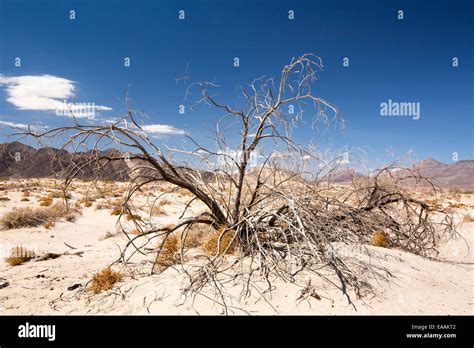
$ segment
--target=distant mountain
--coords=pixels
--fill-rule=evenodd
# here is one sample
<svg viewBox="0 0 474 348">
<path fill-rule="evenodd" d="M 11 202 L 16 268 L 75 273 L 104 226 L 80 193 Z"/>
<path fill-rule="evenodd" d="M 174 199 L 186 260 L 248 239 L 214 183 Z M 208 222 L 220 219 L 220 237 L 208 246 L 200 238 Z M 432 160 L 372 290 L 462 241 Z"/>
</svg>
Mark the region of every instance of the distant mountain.
<svg viewBox="0 0 474 348">
<path fill-rule="evenodd" d="M 343 184 L 344 183 L 351 183 L 354 178 L 363 177 L 365 176 L 356 171 L 355 170 L 346 168 L 347 169 L 342 169 L 332 174 L 330 174 L 328 178 L 330 182 Z"/>
<path fill-rule="evenodd" d="M 98 152 L 91 151 L 71 153 L 67 151 L 49 147 L 45 147 L 37 149 L 19 142 L 0 143 L 0 177 L 29 178 L 51 177 L 62 178 L 72 171 L 77 170 L 77 179 L 108 179 L 118 181 L 126 181 L 140 173 L 141 177 L 157 177 L 157 172 L 152 167 L 140 161 L 132 161 L 128 163 L 122 159 L 106 164 L 99 165 L 93 161 L 79 169 L 80 164 L 92 159 L 96 155 L 106 155 L 110 157 L 122 157 L 123 153 L 115 149 L 110 149 Z M 415 163 L 410 169 L 415 171 L 428 178 L 441 187 L 451 187 L 474 188 L 474 160 L 461 160 L 448 165 L 430 158 Z M 355 178 L 365 176 L 352 169 L 343 169 L 330 175 L 328 179 L 335 183 L 350 183 Z M 198 170 L 180 166 L 175 168 L 183 176 L 187 176 L 192 180 L 198 176 L 205 181 L 212 181 L 216 174 L 211 172 Z M 268 168 L 264 169 L 263 177 L 278 175 L 281 179 L 295 175 L 280 169 L 274 173 Z M 248 173 L 247 180 L 251 182 L 256 181 L 260 168 L 254 168 Z M 405 169 L 401 169 L 394 172 L 398 176 L 403 176 L 409 172 Z M 140 168 L 138 172 L 134 168 Z"/>
<path fill-rule="evenodd" d="M 129 179 L 129 172 L 127 164 L 124 160 L 118 160 L 101 166 L 96 163 L 91 163 L 79 168 L 80 163 L 84 163 L 93 158 L 93 156 L 99 154 L 111 156 L 116 156 L 120 154 L 119 150 L 111 149 L 99 152 L 91 152 L 93 151 L 71 153 L 67 151 L 49 147 L 45 147 L 37 149 L 25 144 L 18 142 L 0 143 L 0 177 L 29 178 L 51 177 L 60 178 L 64 178 L 68 173 L 77 171 L 76 177 L 80 179 L 109 179 L 117 181 L 124 181 Z"/>
<path fill-rule="evenodd" d="M 411 174 L 411 172 L 415 172 L 429 179 L 438 186 L 445 187 L 474 188 L 474 160 L 463 160 L 455 162 L 451 164 L 445 164 L 430 158 L 414 163 L 412 167 L 405 169 L 402 168 L 392 171 L 392 174 L 398 177 L 403 177 Z M 351 182 L 353 178 L 365 176 L 351 169 L 343 169 L 332 174 L 329 178 L 329 180 L 335 183 L 346 184 Z M 415 180 L 408 179 L 403 181 L 404 184 L 411 185 L 415 184 Z"/>
<path fill-rule="evenodd" d="M 474 188 L 474 160 L 462 160 L 449 164 L 445 164 L 430 158 L 417 162 L 413 165 L 413 169 L 425 177 L 432 179 L 435 184 L 444 187 L 453 187 Z"/>
</svg>

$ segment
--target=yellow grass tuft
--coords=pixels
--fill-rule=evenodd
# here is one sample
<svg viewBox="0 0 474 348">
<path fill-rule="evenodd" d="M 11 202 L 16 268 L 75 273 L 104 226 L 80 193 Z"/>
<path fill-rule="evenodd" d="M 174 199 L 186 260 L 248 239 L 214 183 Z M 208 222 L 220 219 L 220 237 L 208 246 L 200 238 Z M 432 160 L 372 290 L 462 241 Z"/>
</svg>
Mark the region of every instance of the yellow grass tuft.
<svg viewBox="0 0 474 348">
<path fill-rule="evenodd" d="M 183 234 L 184 243 L 184 247 L 187 248 L 196 248 L 202 245 L 205 238 L 210 232 L 211 228 L 208 225 L 204 224 L 193 224 L 187 231 L 185 237 Z"/>
<path fill-rule="evenodd" d="M 135 220 L 141 221 L 142 219 L 139 215 L 128 213 L 126 215 L 126 220 L 129 221 L 137 221 Z"/>
<path fill-rule="evenodd" d="M 10 255 L 9 256 L 5 258 L 5 262 L 12 266 L 16 266 L 28 261 L 32 259 L 35 255 L 35 253 L 21 246 L 16 246 L 10 251 Z"/>
<path fill-rule="evenodd" d="M 227 228 L 225 225 L 221 225 L 218 230 L 211 230 L 209 236 L 203 241 L 202 248 L 205 253 L 210 256 L 214 256 L 223 254 L 228 247 L 227 254 L 234 254 L 236 247 L 236 243 L 235 241 L 231 243 L 232 238 L 234 237 L 235 231 Z"/>
<path fill-rule="evenodd" d="M 179 243 L 178 238 L 174 235 L 169 235 L 164 242 L 161 251 L 156 259 L 155 263 L 161 270 L 172 265 L 176 263 L 178 259 L 178 247 Z"/>
<path fill-rule="evenodd" d="M 40 204 L 40 206 L 50 206 L 52 204 L 53 200 L 53 198 L 49 197 L 42 197 L 38 200 Z"/>
<path fill-rule="evenodd" d="M 122 210 L 121 207 L 114 207 L 112 211 L 111 210 L 111 215 L 120 215 Z"/>
<path fill-rule="evenodd" d="M 382 247 L 386 248 L 388 246 L 389 242 L 388 236 L 384 232 L 380 231 L 376 231 L 372 236 L 372 243 L 373 245 L 378 247 Z"/>
<path fill-rule="evenodd" d="M 55 223 L 51 221 L 52 222 L 46 222 L 43 226 L 44 228 L 49 229 L 53 228 L 55 225 Z"/>
<path fill-rule="evenodd" d="M 90 286 L 91 291 L 96 294 L 102 291 L 111 289 L 113 286 L 115 284 L 123 279 L 123 276 L 121 272 L 112 271 L 110 268 L 104 268 L 93 276 Z"/>
</svg>

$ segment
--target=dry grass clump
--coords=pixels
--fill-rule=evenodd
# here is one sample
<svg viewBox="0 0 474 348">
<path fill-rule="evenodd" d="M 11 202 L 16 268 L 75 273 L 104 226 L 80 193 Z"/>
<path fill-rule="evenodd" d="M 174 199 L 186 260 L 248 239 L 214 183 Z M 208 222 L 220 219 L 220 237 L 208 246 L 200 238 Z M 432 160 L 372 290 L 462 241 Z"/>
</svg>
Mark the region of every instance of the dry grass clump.
<svg viewBox="0 0 474 348">
<path fill-rule="evenodd" d="M 61 203 L 56 203 L 55 205 L 45 208 L 38 208 L 34 209 L 30 207 L 19 208 L 15 207 L 4 215 L 0 220 L 0 225 L 5 229 L 10 229 L 26 227 L 35 227 L 50 222 L 50 223 L 60 218 L 64 218 L 68 221 L 72 222 L 75 218 L 74 213 L 67 210 L 65 206 Z"/>
<path fill-rule="evenodd" d="M 121 272 L 112 271 L 110 268 L 104 268 L 93 276 L 90 286 L 91 291 L 96 294 L 102 291 L 111 289 L 113 286 L 115 284 L 123 279 L 123 276 Z"/>
<path fill-rule="evenodd" d="M 102 210 L 107 208 L 110 206 L 106 203 L 102 203 L 102 202 L 100 203 L 96 203 L 95 208 L 97 210 Z"/>
<path fill-rule="evenodd" d="M 474 218 L 471 214 L 467 213 L 469 214 L 465 214 L 463 217 L 463 222 L 474 222 Z"/>
<path fill-rule="evenodd" d="M 185 235 L 183 235 L 184 247 L 189 249 L 190 248 L 196 248 L 202 245 L 204 240 L 211 230 L 209 226 L 205 224 L 193 224 L 187 231 Z"/>
<path fill-rule="evenodd" d="M 53 202 L 53 198 L 49 197 L 41 197 L 41 199 L 40 197 L 38 201 L 40 204 L 40 206 L 45 206 L 43 207 L 51 206 L 51 205 Z"/>
<path fill-rule="evenodd" d="M 30 197 L 30 192 L 28 191 L 23 191 L 22 196 L 23 197 L 25 198 Z"/>
<path fill-rule="evenodd" d="M 466 206 L 465 204 L 461 203 L 455 203 L 449 202 L 448 205 L 449 208 L 459 209 L 460 208 L 465 208 Z"/>
<path fill-rule="evenodd" d="M 166 199 L 163 199 L 161 200 L 155 204 L 152 205 L 149 210 L 149 214 L 152 216 L 155 216 L 166 215 L 165 206 L 168 205 L 172 202 Z"/>
<path fill-rule="evenodd" d="M 151 207 L 149 211 L 150 216 L 159 216 L 166 215 L 166 212 L 163 207 L 156 205 L 151 206 Z"/>
<path fill-rule="evenodd" d="M 174 235 L 169 235 L 165 240 L 161 250 L 155 262 L 155 266 L 158 266 L 159 269 L 162 270 L 174 264 L 178 261 L 178 250 L 179 242 L 178 238 Z"/>
<path fill-rule="evenodd" d="M 10 251 L 10 255 L 9 256 L 5 258 L 5 262 L 12 266 L 16 266 L 28 261 L 32 259 L 35 255 L 35 253 L 21 246 L 16 246 Z"/>
<path fill-rule="evenodd" d="M 111 212 L 111 215 L 120 215 L 122 211 L 122 208 L 120 207 L 114 207 Z"/>
<path fill-rule="evenodd" d="M 233 254 L 236 248 L 236 244 L 235 240 L 231 243 L 235 233 L 235 231 L 230 229 L 223 225 L 217 230 L 211 230 L 209 235 L 204 241 L 201 247 L 206 254 L 210 256 L 222 255 L 225 251 L 228 254 Z"/>
<path fill-rule="evenodd" d="M 129 231 L 130 234 L 139 235 L 143 233 L 137 228 L 135 228 Z"/>
<path fill-rule="evenodd" d="M 375 246 L 380 247 L 384 247 L 384 248 L 388 247 L 389 243 L 389 239 L 385 232 L 379 231 L 375 231 L 373 235 L 372 236 L 372 244 Z"/>
<path fill-rule="evenodd" d="M 129 221 L 142 221 L 142 220 L 141 216 L 135 214 L 129 213 L 127 213 L 126 216 L 126 220 Z"/>
<path fill-rule="evenodd" d="M 56 190 L 57 191 L 52 191 L 48 196 L 52 198 L 60 198 L 65 199 L 63 198 L 70 199 L 72 198 L 72 196 L 69 192 L 65 192 Z"/>
<path fill-rule="evenodd" d="M 26 227 L 35 227 L 40 225 L 48 221 L 49 217 L 48 212 L 44 209 L 34 209 L 30 207 L 20 208 L 15 207 L 9 212 L 8 212 L 1 218 L 0 223 L 1 226 L 6 229 L 10 229 Z"/>
<path fill-rule="evenodd" d="M 25 197 L 20 200 L 20 201 L 24 202 L 31 201 L 27 198 Z"/>
<path fill-rule="evenodd" d="M 180 188 L 175 191 L 175 192 L 179 197 L 188 196 L 193 196 L 193 194 L 189 191 L 188 190 L 183 188 Z"/>
<path fill-rule="evenodd" d="M 43 226 L 44 228 L 49 229 L 53 228 L 55 225 L 55 223 L 53 221 L 50 221 L 46 222 Z"/>
<path fill-rule="evenodd" d="M 11 200 L 7 197 L 5 196 L 1 196 L 3 197 L 0 197 L 0 201 L 9 201 Z"/>
</svg>

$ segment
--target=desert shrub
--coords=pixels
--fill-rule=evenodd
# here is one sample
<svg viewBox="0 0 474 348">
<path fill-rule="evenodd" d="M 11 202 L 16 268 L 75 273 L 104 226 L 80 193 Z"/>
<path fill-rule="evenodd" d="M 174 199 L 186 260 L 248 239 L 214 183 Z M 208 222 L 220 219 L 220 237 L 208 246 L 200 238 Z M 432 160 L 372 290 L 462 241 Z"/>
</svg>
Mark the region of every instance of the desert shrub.
<svg viewBox="0 0 474 348">
<path fill-rule="evenodd" d="M 231 254 L 235 252 L 236 246 L 235 241 L 230 244 L 234 236 L 235 232 L 234 230 L 230 230 L 224 225 L 217 230 L 211 230 L 209 234 L 202 244 L 202 248 L 205 253 L 210 256 L 214 256 L 217 254 L 221 255 L 225 252 L 228 247 L 227 254 Z"/>
<path fill-rule="evenodd" d="M 375 246 L 381 247 L 385 247 L 386 248 L 388 246 L 389 242 L 388 236 L 384 232 L 380 231 L 376 231 L 372 236 L 372 244 Z"/>
<path fill-rule="evenodd" d="M 40 206 L 50 206 L 52 204 L 53 200 L 51 197 L 42 197 L 38 200 L 40 204 Z"/>
<path fill-rule="evenodd" d="M 30 196 L 30 192 L 28 191 L 23 191 L 22 196 L 23 197 L 25 198 Z"/>
<path fill-rule="evenodd" d="M 91 291 L 96 294 L 102 291 L 108 290 L 112 288 L 114 284 L 121 281 L 124 278 L 121 272 L 112 271 L 110 268 L 104 268 L 93 276 L 90 286 Z"/>
<path fill-rule="evenodd" d="M 34 209 L 29 207 L 21 208 L 14 207 L 11 211 L 6 213 L 1 219 L 0 222 L 3 228 L 8 229 L 27 227 L 35 227 L 40 225 L 48 221 L 49 217 L 48 212 L 44 209 Z"/>
<path fill-rule="evenodd" d="M 178 261 L 178 247 L 179 243 L 178 238 L 174 235 L 169 235 L 164 241 L 160 252 L 159 253 L 155 262 L 155 265 L 161 270 L 174 264 Z"/>
<path fill-rule="evenodd" d="M 10 251 L 10 255 L 9 256 L 5 258 L 5 262 L 12 266 L 16 266 L 28 261 L 32 259 L 35 255 L 35 253 L 21 246 L 16 246 Z"/>
<path fill-rule="evenodd" d="M 0 220 L 0 224 L 3 228 L 8 229 L 27 227 L 35 227 L 48 222 L 53 222 L 57 219 L 61 218 L 65 218 L 69 221 L 73 221 L 75 215 L 71 212 L 67 211 L 66 207 L 61 203 L 57 203 L 51 207 L 39 208 L 34 209 L 30 207 L 26 207 L 20 208 L 14 207 L 11 211 L 6 213 Z"/>
</svg>

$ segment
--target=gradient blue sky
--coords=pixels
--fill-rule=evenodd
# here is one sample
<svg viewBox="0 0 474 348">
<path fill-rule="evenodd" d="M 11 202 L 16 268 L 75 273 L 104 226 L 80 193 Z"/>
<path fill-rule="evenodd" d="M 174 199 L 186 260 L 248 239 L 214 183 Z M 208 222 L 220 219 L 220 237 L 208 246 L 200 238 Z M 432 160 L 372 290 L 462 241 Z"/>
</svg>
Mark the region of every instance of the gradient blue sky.
<svg viewBox="0 0 474 348">
<path fill-rule="evenodd" d="M 5 81 L 11 77 L 31 75 L 50 75 L 74 81 L 74 95 L 69 101 L 90 102 L 112 108 L 108 111 L 100 111 L 96 118 L 103 119 L 112 118 L 124 111 L 124 97 L 128 90 L 132 107 L 148 114 L 150 124 L 169 125 L 177 129 L 184 129 L 198 139 L 211 125 L 215 116 L 204 107 L 180 116 L 177 105 L 184 103 L 185 86 L 175 81 L 187 69 L 194 79 L 215 80 L 222 86 L 218 92 L 230 103 L 236 102 L 236 87 L 262 75 L 278 76 L 282 66 L 290 61 L 292 57 L 307 52 L 315 53 L 323 59 L 325 66 L 315 86 L 315 94 L 328 100 L 340 108 L 347 128 L 325 140 L 336 150 L 346 146 L 363 148 L 372 166 L 391 160 L 388 151 L 400 157 L 412 149 L 414 160 L 431 157 L 450 164 L 453 152 L 459 153 L 459 159 L 473 159 L 473 47 L 474 37 L 473 22 L 474 2 L 466 0 L 434 1 L 399 0 L 327 1 L 93 1 L 0 0 L 0 73 L 4 81 L 0 86 L 0 121 L 27 124 L 38 120 L 52 128 L 69 121 L 49 110 L 25 110 L 8 101 L 8 85 Z M 389 100 L 421 103 L 421 116 L 418 121 L 407 117 L 380 117 L 380 103 Z M 309 127 L 299 127 L 294 134 L 304 142 L 315 135 Z M 170 142 L 179 142 L 180 134 L 160 136 Z M 131 57 L 131 68 L 123 67 L 123 57 Z M 186 20 L 178 20 L 179 9 L 186 10 Z M 350 58 L 350 67 L 342 67 L 343 56 Z M 240 68 L 233 67 L 233 57 L 240 57 Z M 452 67 L 452 57 L 459 57 L 459 68 Z M 397 20 L 398 9 L 404 10 L 404 21 Z M 295 20 L 288 20 L 288 10 L 295 10 Z M 15 57 L 21 57 L 22 67 L 14 67 Z M 76 20 L 69 20 L 70 9 L 76 11 Z"/>
</svg>

